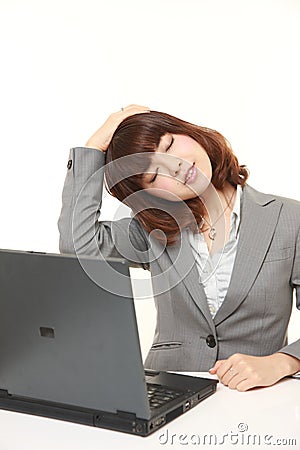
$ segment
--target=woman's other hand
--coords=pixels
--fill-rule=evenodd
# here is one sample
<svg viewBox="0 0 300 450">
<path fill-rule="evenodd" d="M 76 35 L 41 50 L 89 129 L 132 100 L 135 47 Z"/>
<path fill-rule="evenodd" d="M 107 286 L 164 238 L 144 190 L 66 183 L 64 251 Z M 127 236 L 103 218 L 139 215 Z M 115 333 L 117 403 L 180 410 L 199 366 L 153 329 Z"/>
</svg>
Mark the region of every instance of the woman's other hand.
<svg viewBox="0 0 300 450">
<path fill-rule="evenodd" d="M 104 123 L 90 138 L 86 143 L 86 147 L 89 147 L 100 150 L 104 152 L 106 151 L 108 147 L 114 133 L 117 128 L 122 121 L 126 118 L 132 115 L 141 113 L 145 113 L 150 112 L 149 108 L 145 106 L 136 105 L 132 104 L 118 111 L 111 114 Z"/>
<path fill-rule="evenodd" d="M 219 360 L 209 372 L 212 374 L 216 374 L 221 382 L 230 388 L 240 391 L 246 391 L 252 388 L 272 385 L 286 376 L 292 375 L 300 370 L 300 360 L 294 357 L 284 353 L 276 353 L 272 355 L 260 357 L 241 354 L 235 354 L 225 360 Z"/>
</svg>

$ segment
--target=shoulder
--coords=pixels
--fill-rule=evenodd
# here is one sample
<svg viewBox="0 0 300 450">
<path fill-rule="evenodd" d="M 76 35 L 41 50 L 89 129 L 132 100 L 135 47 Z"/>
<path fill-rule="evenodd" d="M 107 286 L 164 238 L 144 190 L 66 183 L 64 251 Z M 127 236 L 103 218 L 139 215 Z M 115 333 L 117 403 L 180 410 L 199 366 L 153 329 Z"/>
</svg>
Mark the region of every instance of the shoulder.
<svg viewBox="0 0 300 450">
<path fill-rule="evenodd" d="M 246 184 L 243 189 L 243 194 L 245 194 L 245 197 L 249 198 L 259 204 L 263 206 L 275 201 L 281 203 L 286 211 L 287 210 L 293 211 L 299 214 L 300 212 L 300 201 L 292 198 L 289 198 L 278 195 L 268 193 L 264 193 L 255 189 L 251 185 Z"/>
<path fill-rule="evenodd" d="M 265 222 L 276 220 L 277 222 L 277 231 L 285 235 L 291 232 L 294 236 L 300 233 L 300 202 L 295 199 L 273 194 L 260 192 L 247 184 L 243 187 L 242 204 L 245 213 L 247 211 L 246 217 L 250 220 L 249 218 L 254 218 L 258 215 L 264 218 Z"/>
</svg>

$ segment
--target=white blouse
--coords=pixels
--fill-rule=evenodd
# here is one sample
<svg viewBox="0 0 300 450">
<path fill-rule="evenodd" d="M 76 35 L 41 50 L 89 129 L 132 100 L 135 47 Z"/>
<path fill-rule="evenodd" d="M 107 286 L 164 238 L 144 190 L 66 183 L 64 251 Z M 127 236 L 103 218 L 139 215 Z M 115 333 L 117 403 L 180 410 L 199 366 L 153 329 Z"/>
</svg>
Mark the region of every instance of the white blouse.
<svg viewBox="0 0 300 450">
<path fill-rule="evenodd" d="M 230 281 L 232 271 L 236 254 L 239 232 L 242 192 L 242 188 L 238 184 L 234 206 L 230 218 L 230 228 L 229 239 L 224 248 L 210 256 L 207 245 L 202 233 L 194 234 L 190 231 L 189 238 L 191 247 L 196 263 L 199 275 L 199 283 L 202 284 L 206 294 L 208 305 L 213 318 L 222 304 L 226 295 Z"/>
</svg>

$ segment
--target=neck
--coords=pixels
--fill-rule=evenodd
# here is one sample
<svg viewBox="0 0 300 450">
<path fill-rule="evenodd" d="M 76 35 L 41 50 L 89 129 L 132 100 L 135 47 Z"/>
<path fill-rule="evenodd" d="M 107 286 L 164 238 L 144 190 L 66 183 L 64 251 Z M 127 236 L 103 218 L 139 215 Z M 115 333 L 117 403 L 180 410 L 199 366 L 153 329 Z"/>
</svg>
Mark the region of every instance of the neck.
<svg viewBox="0 0 300 450">
<path fill-rule="evenodd" d="M 223 248 L 228 239 L 229 233 L 230 216 L 234 204 L 234 200 L 236 192 L 236 189 L 227 182 L 223 190 L 217 191 L 211 184 L 201 196 L 201 198 L 206 209 L 200 226 L 199 223 L 199 229 L 204 235 L 207 242 L 209 252 L 212 254 L 218 249 Z"/>
<path fill-rule="evenodd" d="M 227 182 L 222 190 L 218 190 L 210 183 L 209 187 L 201 195 L 201 199 L 206 209 L 204 216 L 211 224 L 219 217 L 224 213 L 228 212 L 230 213 L 234 204 L 235 195 L 236 189 Z"/>
</svg>

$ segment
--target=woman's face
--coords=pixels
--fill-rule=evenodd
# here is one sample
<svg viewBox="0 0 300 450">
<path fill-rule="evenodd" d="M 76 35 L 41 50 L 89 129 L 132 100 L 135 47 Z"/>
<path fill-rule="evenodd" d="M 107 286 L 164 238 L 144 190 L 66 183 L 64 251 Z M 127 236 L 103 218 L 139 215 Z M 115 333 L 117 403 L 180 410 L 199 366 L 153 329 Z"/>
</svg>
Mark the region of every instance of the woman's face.
<svg viewBox="0 0 300 450">
<path fill-rule="evenodd" d="M 199 196 L 205 191 L 211 182 L 212 172 L 212 168 L 210 160 L 206 152 L 200 144 L 189 136 L 168 133 L 162 136 L 158 147 L 151 157 L 151 163 L 144 176 L 144 188 L 152 195 L 173 201 L 186 200 Z"/>
</svg>

